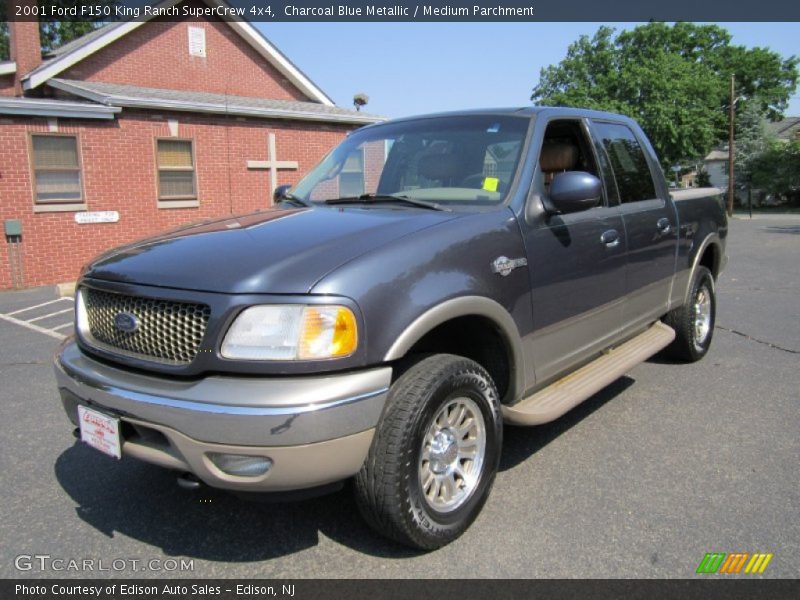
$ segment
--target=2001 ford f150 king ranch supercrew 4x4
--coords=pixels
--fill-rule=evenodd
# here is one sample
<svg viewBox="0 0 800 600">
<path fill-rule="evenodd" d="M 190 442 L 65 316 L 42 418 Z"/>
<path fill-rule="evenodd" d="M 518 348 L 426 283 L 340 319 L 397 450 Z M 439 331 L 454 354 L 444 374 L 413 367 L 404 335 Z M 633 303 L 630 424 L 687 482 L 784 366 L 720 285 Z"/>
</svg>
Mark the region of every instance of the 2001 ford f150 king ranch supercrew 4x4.
<svg viewBox="0 0 800 600">
<path fill-rule="evenodd" d="M 486 502 L 498 465 L 504 424 L 533 425 L 552 421 L 661 349 L 684 361 L 702 359 L 712 339 L 715 315 L 715 280 L 725 262 L 726 218 L 717 189 L 697 190 L 680 199 L 671 195 L 651 146 L 636 122 L 618 115 L 573 109 L 528 108 L 465 112 L 396 120 L 354 131 L 293 189 L 278 188 L 275 209 L 193 226 L 109 252 L 87 265 L 77 285 L 76 336 L 60 349 L 55 366 L 63 404 L 83 440 L 113 456 L 127 455 L 188 474 L 211 486 L 242 492 L 317 491 L 351 478 L 362 514 L 377 530 L 400 542 L 430 550 L 460 536 Z"/>
</svg>

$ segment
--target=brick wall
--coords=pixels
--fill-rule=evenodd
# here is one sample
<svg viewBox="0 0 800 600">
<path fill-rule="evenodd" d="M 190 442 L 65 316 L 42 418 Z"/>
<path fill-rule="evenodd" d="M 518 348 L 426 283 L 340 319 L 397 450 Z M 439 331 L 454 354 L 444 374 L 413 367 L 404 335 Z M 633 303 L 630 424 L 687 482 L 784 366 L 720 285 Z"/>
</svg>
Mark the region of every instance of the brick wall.
<svg viewBox="0 0 800 600">
<path fill-rule="evenodd" d="M 37 4 L 36 0 L 20 0 L 13 4 L 9 2 L 5 7 L 8 13 L 8 42 L 9 54 L 8 58 L 16 63 L 16 74 L 0 77 L 0 95 L 9 96 L 22 94 L 20 79 L 25 74 L 39 66 L 42 62 L 39 28 L 38 22 L 24 19 L 18 21 L 14 9 L 14 4 L 24 8 L 35 8 Z"/>
<path fill-rule="evenodd" d="M 376 142 L 370 142 L 364 145 L 364 184 L 365 192 L 369 193 L 373 193 L 377 192 L 386 157 L 386 147 L 383 139 Z"/>
<path fill-rule="evenodd" d="M 0 75 L 0 96 L 12 96 L 16 95 L 15 88 L 15 80 L 14 75 Z"/>
<path fill-rule="evenodd" d="M 9 26 L 9 46 L 11 59 L 16 62 L 17 72 L 17 80 L 15 84 L 15 92 L 20 95 L 22 91 L 18 78 L 37 67 L 42 63 L 40 44 L 39 22 L 21 21 L 10 21 Z M 36 5 L 30 0 L 26 0 L 25 4 Z M 10 3 L 8 8 L 12 9 Z"/>
<path fill-rule="evenodd" d="M 135 85 L 145 87 L 197 91 L 284 100 L 310 100 L 262 57 L 229 26 L 223 22 L 188 18 L 178 22 L 154 19 L 60 74 L 61 78 Z M 188 48 L 188 26 L 205 28 L 206 46 L 206 57 L 190 56 Z"/>
<path fill-rule="evenodd" d="M 28 139 L 31 132 L 47 132 L 49 126 L 45 120 L 29 118 L 0 119 L 0 220 L 21 218 L 23 229 L 22 244 L 26 287 L 75 280 L 81 266 L 103 250 L 171 228 L 202 219 L 249 212 L 270 206 L 268 171 L 248 170 L 247 160 L 265 160 L 267 156 L 267 132 L 276 133 L 278 160 L 298 160 L 299 171 L 279 171 L 278 184 L 294 183 L 342 139 L 350 127 L 324 124 L 162 113 L 157 115 L 144 111 L 126 111 L 115 121 L 58 120 L 59 133 L 78 133 L 82 159 L 84 195 L 90 211 L 119 211 L 119 223 L 77 225 L 74 212 L 34 213 Z M 178 137 L 194 139 L 199 207 L 180 209 L 157 208 L 154 139 L 170 135 L 167 119 L 178 120 Z M 0 289 L 12 287 L 7 243 L 0 245 Z"/>
</svg>

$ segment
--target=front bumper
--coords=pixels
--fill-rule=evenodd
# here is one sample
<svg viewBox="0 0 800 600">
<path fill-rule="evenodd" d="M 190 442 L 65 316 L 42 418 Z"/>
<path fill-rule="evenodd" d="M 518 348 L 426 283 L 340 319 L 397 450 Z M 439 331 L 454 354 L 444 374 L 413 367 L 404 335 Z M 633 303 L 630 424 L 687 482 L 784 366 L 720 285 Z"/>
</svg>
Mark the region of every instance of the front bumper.
<svg viewBox="0 0 800 600">
<path fill-rule="evenodd" d="M 190 472 L 212 487 L 244 491 L 282 491 L 315 487 L 350 477 L 359 470 L 366 456 L 386 399 L 392 371 L 388 366 L 336 375 L 300 377 L 265 377 L 213 376 L 187 381 L 129 371 L 100 362 L 82 353 L 73 341 L 67 341 L 55 357 L 55 372 L 64 407 L 71 421 L 78 425 L 77 406 L 81 404 L 121 418 L 122 453 L 169 468 Z M 273 464 L 263 476 L 247 477 L 229 474 L 218 468 L 208 457 L 213 453 L 269 457 Z"/>
</svg>

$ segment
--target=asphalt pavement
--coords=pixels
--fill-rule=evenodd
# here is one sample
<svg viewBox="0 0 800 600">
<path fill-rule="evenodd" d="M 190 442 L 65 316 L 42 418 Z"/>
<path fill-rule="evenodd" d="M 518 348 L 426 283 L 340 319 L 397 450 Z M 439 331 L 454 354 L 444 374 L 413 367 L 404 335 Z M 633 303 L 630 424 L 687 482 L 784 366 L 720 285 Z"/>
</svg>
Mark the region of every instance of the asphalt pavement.
<svg viewBox="0 0 800 600">
<path fill-rule="evenodd" d="M 323 498 L 289 504 L 251 503 L 219 491 L 188 492 L 176 486 L 174 473 L 126 458 L 119 462 L 76 442 L 59 402 L 50 362 L 61 337 L 69 333 L 69 311 L 32 322 L 55 336 L 18 323 L 70 307 L 64 300 L 27 311 L 15 312 L 57 298 L 51 289 L 0 293 L 0 473 L 0 577 L 340 577 L 443 578 L 534 577 L 692 577 L 706 552 L 766 552 L 774 555 L 763 577 L 798 577 L 800 573 L 800 310 L 800 215 L 732 220 L 728 267 L 718 282 L 718 318 L 712 350 L 702 362 L 689 365 L 671 363 L 656 356 L 554 423 L 536 428 L 507 428 L 500 473 L 485 509 L 463 537 L 435 553 L 417 553 L 379 538 L 361 520 L 348 489 Z M 93 561 L 93 570 L 71 570 L 69 561 Z"/>
</svg>

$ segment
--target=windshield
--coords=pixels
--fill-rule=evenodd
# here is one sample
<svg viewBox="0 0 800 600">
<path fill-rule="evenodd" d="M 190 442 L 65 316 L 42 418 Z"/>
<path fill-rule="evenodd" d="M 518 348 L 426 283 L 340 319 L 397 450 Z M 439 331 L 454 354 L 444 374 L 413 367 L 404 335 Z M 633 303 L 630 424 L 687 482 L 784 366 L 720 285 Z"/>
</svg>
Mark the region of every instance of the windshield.
<svg viewBox="0 0 800 600">
<path fill-rule="evenodd" d="M 530 119 L 515 116 L 469 115 L 404 121 L 371 127 L 354 132 L 339 145 L 292 190 L 292 195 L 304 200 L 318 202 L 346 198 L 399 196 L 446 205 L 495 205 L 504 202 L 514 178 Z"/>
</svg>

